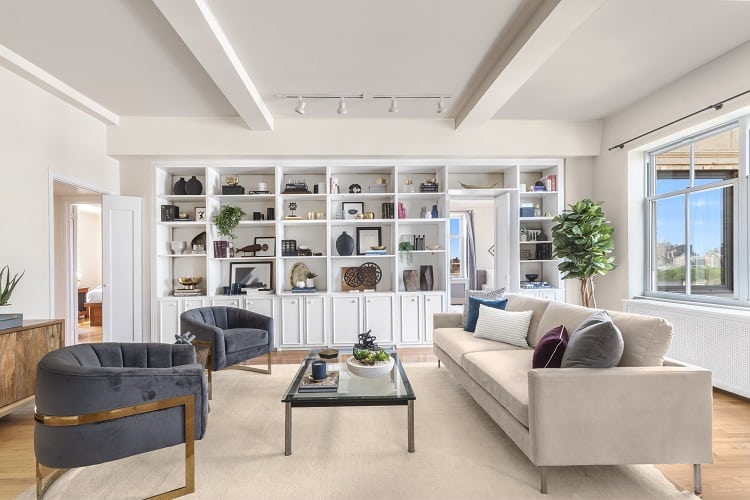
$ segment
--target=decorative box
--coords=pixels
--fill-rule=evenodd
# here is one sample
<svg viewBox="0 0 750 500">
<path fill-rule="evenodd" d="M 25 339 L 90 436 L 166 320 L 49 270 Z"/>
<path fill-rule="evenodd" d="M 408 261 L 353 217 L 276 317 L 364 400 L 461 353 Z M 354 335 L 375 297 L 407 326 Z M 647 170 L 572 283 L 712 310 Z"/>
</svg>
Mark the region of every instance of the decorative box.
<svg viewBox="0 0 750 500">
<path fill-rule="evenodd" d="M 387 184 L 370 184 L 369 187 L 369 192 L 372 193 L 386 193 L 387 191 Z"/>
<path fill-rule="evenodd" d="M 535 210 L 533 206 L 529 207 L 520 207 L 520 217 L 534 217 Z"/>
<path fill-rule="evenodd" d="M 245 188 L 240 185 L 222 185 L 222 195 L 245 195 Z"/>
<path fill-rule="evenodd" d="M 161 205 L 161 221 L 171 221 L 179 219 L 179 207 L 175 205 Z"/>
</svg>

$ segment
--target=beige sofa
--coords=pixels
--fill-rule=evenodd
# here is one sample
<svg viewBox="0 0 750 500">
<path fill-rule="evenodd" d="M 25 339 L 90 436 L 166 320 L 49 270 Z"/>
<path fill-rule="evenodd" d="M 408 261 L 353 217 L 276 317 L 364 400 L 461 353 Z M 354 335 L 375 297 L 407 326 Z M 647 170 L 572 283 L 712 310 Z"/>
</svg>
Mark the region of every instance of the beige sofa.
<svg viewBox="0 0 750 500">
<path fill-rule="evenodd" d="M 507 311 L 534 311 L 527 340 L 532 350 L 475 337 L 460 326 L 461 313 L 439 313 L 434 316 L 433 349 L 438 358 L 489 415 L 541 471 L 541 492 L 546 494 L 546 466 L 693 463 L 695 493 L 701 490 L 700 464 L 712 462 L 712 388 L 710 371 L 692 366 L 667 366 L 663 357 L 671 340 L 672 326 L 663 319 L 620 312 L 609 312 L 624 338 L 624 352 L 619 367 L 605 369 L 571 368 L 532 369 L 533 347 L 542 335 L 562 323 L 570 334 L 594 310 L 515 294 L 508 294 Z"/>
</svg>

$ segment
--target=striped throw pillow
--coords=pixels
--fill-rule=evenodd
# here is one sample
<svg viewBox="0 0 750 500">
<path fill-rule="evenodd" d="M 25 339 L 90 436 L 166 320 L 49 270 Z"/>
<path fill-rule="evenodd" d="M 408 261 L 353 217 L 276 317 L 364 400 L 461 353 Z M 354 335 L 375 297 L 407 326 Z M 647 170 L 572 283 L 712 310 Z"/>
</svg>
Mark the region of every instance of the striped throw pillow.
<svg viewBox="0 0 750 500">
<path fill-rule="evenodd" d="M 493 290 L 465 290 L 465 299 L 463 305 L 463 313 L 461 321 L 461 327 L 465 327 L 467 321 L 469 306 L 469 298 L 470 296 L 486 299 L 504 299 L 504 288 Z"/>
<path fill-rule="evenodd" d="M 480 305 L 479 310 L 479 315 L 473 336 L 506 343 L 520 347 L 529 348 L 526 339 L 533 311 L 521 311 L 515 312 L 502 310 Z"/>
</svg>

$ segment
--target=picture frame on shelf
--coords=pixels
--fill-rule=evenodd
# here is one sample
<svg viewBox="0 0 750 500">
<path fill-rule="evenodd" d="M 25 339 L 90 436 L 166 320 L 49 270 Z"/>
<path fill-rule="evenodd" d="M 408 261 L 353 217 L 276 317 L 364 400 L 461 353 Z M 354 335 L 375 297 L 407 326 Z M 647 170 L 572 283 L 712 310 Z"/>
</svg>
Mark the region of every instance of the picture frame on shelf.
<svg viewBox="0 0 750 500">
<path fill-rule="evenodd" d="M 256 257 L 275 257 L 275 237 L 261 237 L 255 236 L 254 243 L 261 246 L 261 249 L 256 251 L 255 254 Z"/>
<path fill-rule="evenodd" d="M 345 219 L 357 219 L 356 215 L 364 216 L 364 202 L 342 202 L 342 211 Z"/>
<path fill-rule="evenodd" d="M 373 246 L 382 246 L 382 231 L 381 227 L 356 227 L 356 251 L 357 255 L 363 255 Z"/>
<path fill-rule="evenodd" d="M 274 261 L 256 261 L 254 262 L 230 262 L 230 275 L 229 286 L 235 283 L 239 283 L 242 289 L 273 289 L 273 271 Z"/>
<path fill-rule="evenodd" d="M 529 249 L 524 249 L 520 250 L 520 260 L 531 260 L 533 259 L 533 255 L 531 250 Z"/>
<path fill-rule="evenodd" d="M 206 222 L 206 207 L 195 207 L 194 212 L 194 221 L 199 222 Z"/>
</svg>

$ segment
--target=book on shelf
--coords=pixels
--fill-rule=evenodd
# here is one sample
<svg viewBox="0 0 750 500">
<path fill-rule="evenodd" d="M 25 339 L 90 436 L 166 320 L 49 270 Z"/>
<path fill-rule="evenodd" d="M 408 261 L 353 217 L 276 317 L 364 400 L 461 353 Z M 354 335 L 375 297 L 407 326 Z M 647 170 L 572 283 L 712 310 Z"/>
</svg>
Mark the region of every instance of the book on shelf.
<svg viewBox="0 0 750 500">
<path fill-rule="evenodd" d="M 292 293 L 313 293 L 317 292 L 317 288 L 315 287 L 294 287 L 291 289 Z"/>
<path fill-rule="evenodd" d="M 388 253 L 387 249 L 380 250 L 376 250 L 370 249 L 371 250 L 366 250 L 365 255 L 387 255 Z"/>
<path fill-rule="evenodd" d="M 201 289 L 173 289 L 173 296 L 178 297 L 201 296 L 205 295 L 205 290 Z"/>
<path fill-rule="evenodd" d="M 312 379 L 311 372 L 309 371 L 305 373 L 299 385 L 298 392 L 336 392 L 338 387 L 339 377 L 339 371 L 335 370 L 336 371 L 329 371 L 324 379 L 320 380 L 316 380 Z"/>
</svg>

